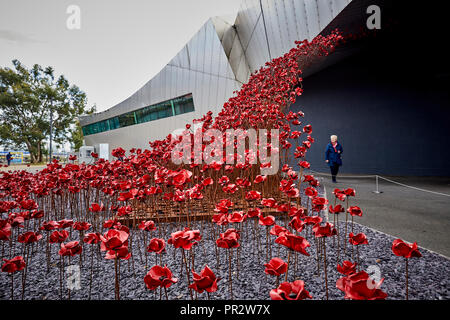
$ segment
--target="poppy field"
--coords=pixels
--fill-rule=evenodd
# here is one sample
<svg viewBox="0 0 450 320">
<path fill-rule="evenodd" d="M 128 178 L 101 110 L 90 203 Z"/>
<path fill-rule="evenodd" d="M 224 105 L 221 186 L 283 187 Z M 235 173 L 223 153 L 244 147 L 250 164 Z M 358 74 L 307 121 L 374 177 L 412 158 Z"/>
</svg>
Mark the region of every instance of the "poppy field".
<svg viewBox="0 0 450 320">
<path fill-rule="evenodd" d="M 448 270 L 450 264 L 411 244 L 379 234 L 356 223 L 363 210 L 356 205 L 357 192 L 353 189 L 336 189 L 326 198 L 319 180 L 305 172 L 310 166 L 306 159 L 307 153 L 314 143 L 312 125 L 302 123 L 303 113 L 289 111 L 289 107 L 302 93 L 302 70 L 314 61 L 333 52 L 336 46 L 346 40 L 336 31 L 325 37 L 319 36 L 312 41 L 300 41 L 284 56 L 274 59 L 252 75 L 249 81 L 225 103 L 221 112 L 214 118 L 211 112 L 194 121 L 202 133 L 212 128 L 224 132 L 228 129 L 279 129 L 279 148 L 268 142 L 266 148 L 279 155 L 281 169 L 275 175 L 261 175 L 261 169 L 271 164 L 249 161 L 254 155 L 247 151 L 244 163 L 226 164 L 224 160 L 206 164 L 174 164 L 171 160 L 171 153 L 180 141 L 169 135 L 166 139 L 149 142 L 149 149 L 113 150 L 114 161 L 99 159 L 93 164 L 75 164 L 76 157 L 71 157 L 72 163 L 62 165 L 55 160 L 37 174 L 24 171 L 1 172 L 0 189 L 1 299 L 255 299 L 295 300 L 312 299 L 354 299 L 359 300 L 423 298 L 418 289 L 427 279 L 420 274 L 422 268 L 427 268 L 431 281 L 437 278 L 430 272 L 439 266 Z M 186 125 L 185 134 L 196 135 L 191 125 Z M 369 267 L 377 264 L 382 265 L 379 274 Z M 383 280 L 390 283 L 386 289 Z M 209 145 L 204 140 L 203 149 Z"/>
</svg>

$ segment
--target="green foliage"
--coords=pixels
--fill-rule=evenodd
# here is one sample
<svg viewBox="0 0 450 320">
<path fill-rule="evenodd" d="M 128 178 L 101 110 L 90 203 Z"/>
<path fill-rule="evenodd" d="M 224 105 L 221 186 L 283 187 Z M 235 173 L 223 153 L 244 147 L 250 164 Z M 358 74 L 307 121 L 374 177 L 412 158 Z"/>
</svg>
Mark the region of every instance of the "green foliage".
<svg viewBox="0 0 450 320">
<path fill-rule="evenodd" d="M 95 106 L 87 109 L 86 102 L 86 94 L 74 85 L 70 85 L 67 79 L 62 75 L 55 80 L 53 67 L 43 68 L 36 64 L 29 70 L 17 60 L 12 60 L 14 69 L 6 68 L 0 68 L 0 137 L 2 145 L 20 148 L 26 147 L 29 151 L 33 162 L 42 162 L 43 146 L 43 141 L 49 137 L 50 129 L 50 113 L 52 113 L 53 122 L 52 136 L 55 143 L 62 144 L 68 140 L 76 148 L 82 142 L 82 133 L 77 120 L 79 115 L 95 112 Z"/>
</svg>

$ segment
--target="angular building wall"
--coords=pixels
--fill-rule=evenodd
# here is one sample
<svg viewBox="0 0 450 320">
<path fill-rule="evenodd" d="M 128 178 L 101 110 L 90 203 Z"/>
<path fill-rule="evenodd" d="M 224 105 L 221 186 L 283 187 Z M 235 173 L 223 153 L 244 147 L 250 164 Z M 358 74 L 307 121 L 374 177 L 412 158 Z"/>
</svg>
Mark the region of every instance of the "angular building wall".
<svg viewBox="0 0 450 320">
<path fill-rule="evenodd" d="M 351 0 L 244 0 L 234 23 L 222 17 L 210 18 L 179 53 L 154 77 L 130 97 L 104 112 L 80 118 L 81 125 L 85 126 L 187 94 L 192 93 L 195 111 L 174 116 L 84 136 L 86 145 L 93 145 L 101 143 L 108 143 L 111 150 L 120 146 L 126 150 L 133 148 L 148 148 L 148 141 L 163 138 L 168 134 L 210 111 L 217 115 L 224 103 L 233 95 L 233 91 L 238 90 L 249 78 L 251 73 L 263 66 L 268 61 L 287 52 L 293 47 L 295 40 L 312 39 L 321 32 L 342 9 L 348 4 Z"/>
</svg>

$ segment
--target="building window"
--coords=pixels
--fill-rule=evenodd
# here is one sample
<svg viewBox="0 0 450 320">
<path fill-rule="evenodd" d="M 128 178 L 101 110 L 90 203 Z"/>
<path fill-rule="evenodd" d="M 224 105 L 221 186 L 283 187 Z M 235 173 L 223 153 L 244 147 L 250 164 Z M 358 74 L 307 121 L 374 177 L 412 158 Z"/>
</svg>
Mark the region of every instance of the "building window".
<svg viewBox="0 0 450 320">
<path fill-rule="evenodd" d="M 186 113 L 195 111 L 192 94 L 187 94 L 187 95 L 168 100 L 133 111 L 108 119 L 87 125 L 82 127 L 83 135 L 85 136 L 103 132 L 137 124 L 152 121 Z"/>
</svg>

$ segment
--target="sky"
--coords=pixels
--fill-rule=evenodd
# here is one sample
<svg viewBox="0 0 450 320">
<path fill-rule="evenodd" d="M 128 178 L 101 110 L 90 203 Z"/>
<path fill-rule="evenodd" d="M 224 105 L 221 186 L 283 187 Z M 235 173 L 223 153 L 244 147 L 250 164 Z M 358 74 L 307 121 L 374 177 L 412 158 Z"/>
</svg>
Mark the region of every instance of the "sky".
<svg viewBox="0 0 450 320">
<path fill-rule="evenodd" d="M 98 112 L 105 110 L 129 97 L 162 69 L 182 48 L 211 16 L 235 14 L 238 10 L 241 0 L 131 0 L 123 1 L 99 0 L 0 0 L 0 67 L 12 67 L 12 60 L 17 59 L 28 67 L 36 63 L 44 67 L 52 65 L 57 75 L 63 74 L 71 84 L 75 84 L 87 94 L 89 106 L 96 104 Z M 79 16 L 75 15 L 79 8 Z"/>
</svg>

